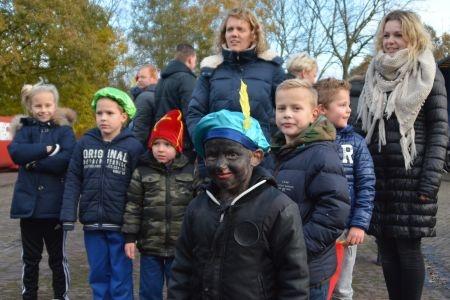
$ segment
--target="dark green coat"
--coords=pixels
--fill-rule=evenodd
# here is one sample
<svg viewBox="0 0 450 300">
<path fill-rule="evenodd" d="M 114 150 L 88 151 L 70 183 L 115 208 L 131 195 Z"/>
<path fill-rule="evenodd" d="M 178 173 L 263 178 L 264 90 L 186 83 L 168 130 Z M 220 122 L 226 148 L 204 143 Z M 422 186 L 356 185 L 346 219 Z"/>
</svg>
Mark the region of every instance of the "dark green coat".
<svg viewBox="0 0 450 300">
<path fill-rule="evenodd" d="M 150 153 L 145 153 L 133 174 L 127 194 L 127 202 L 122 230 L 125 235 L 126 242 L 132 242 L 137 241 L 137 247 L 142 254 L 169 257 L 174 256 L 175 243 L 179 235 L 186 207 L 194 196 L 194 188 L 193 165 L 188 163 L 188 159 L 182 154 L 176 157 L 170 168 L 156 161 Z"/>
</svg>

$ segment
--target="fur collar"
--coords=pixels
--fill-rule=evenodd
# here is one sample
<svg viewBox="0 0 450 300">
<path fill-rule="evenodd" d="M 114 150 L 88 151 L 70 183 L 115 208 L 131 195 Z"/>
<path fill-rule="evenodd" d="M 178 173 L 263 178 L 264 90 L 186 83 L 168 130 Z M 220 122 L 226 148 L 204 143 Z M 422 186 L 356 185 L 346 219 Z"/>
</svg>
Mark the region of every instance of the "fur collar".
<svg viewBox="0 0 450 300">
<path fill-rule="evenodd" d="M 58 108 L 52 120 L 51 121 L 55 124 L 59 126 L 73 126 L 76 120 L 77 115 L 75 111 L 69 108 Z M 14 117 L 11 121 L 9 131 L 11 135 L 11 138 L 13 138 L 18 130 L 20 130 L 23 126 L 22 119 L 30 117 L 29 115 L 19 114 Z"/>
<path fill-rule="evenodd" d="M 221 53 L 216 55 L 208 56 L 201 61 L 200 67 L 201 69 L 206 68 L 216 69 L 223 61 L 224 59 Z M 257 57 L 261 59 L 269 62 L 274 60 L 274 59 L 279 56 L 274 51 L 270 50 L 270 49 L 258 54 Z"/>
</svg>

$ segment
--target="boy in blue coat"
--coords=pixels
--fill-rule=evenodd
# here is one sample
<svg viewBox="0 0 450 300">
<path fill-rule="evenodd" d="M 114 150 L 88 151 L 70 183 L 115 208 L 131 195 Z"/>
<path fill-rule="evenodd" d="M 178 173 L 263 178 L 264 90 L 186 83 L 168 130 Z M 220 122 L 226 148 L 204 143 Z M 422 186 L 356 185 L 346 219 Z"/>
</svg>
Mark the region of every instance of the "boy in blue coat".
<svg viewBox="0 0 450 300">
<path fill-rule="evenodd" d="M 310 277 L 310 300 L 327 299 L 329 280 L 336 269 L 336 262 L 335 241 L 342 233 L 345 227 L 350 208 L 350 204 L 347 181 L 344 175 L 334 140 L 336 133 L 334 126 L 323 116 L 318 118 L 317 99 L 317 93 L 307 81 L 296 79 L 285 80 L 277 89 L 276 96 L 276 123 L 284 137 L 280 137 L 279 147 L 274 147 L 276 154 L 276 160 L 275 175 L 279 188 L 298 204 L 303 224 L 303 229 L 308 255 L 308 262 Z"/>
<path fill-rule="evenodd" d="M 126 194 L 132 173 L 137 164 L 139 157 L 144 150 L 142 145 L 125 126 L 126 122 L 133 117 L 136 111 L 134 104 L 127 94 L 115 88 L 106 87 L 96 92 L 93 98 L 92 105 L 96 115 L 97 127 L 87 132 L 76 145 L 70 164 L 66 182 L 60 219 L 65 230 L 73 230 L 77 215 L 77 208 L 79 200 L 79 218 L 83 226 L 86 251 L 90 268 L 89 281 L 93 294 L 93 299 L 133 299 L 132 280 L 132 261 L 126 257 L 124 250 L 124 239 L 121 229 L 126 200 Z"/>
<path fill-rule="evenodd" d="M 340 277 L 333 294 L 333 299 L 351 300 L 353 295 L 352 282 L 352 275 L 356 257 L 357 245 L 363 243 L 366 231 L 368 230 L 372 214 L 375 189 L 375 178 L 373 162 L 365 141 L 363 137 L 353 131 L 352 125 L 347 125 L 351 113 L 350 104 L 350 85 L 347 81 L 330 78 L 326 78 L 316 83 L 315 87 L 318 93 L 318 101 L 320 114 L 324 115 L 333 123 L 337 130 L 336 143 L 339 147 L 339 152 L 345 174 L 347 178 L 351 200 L 351 209 L 344 238 L 346 246 L 344 258 Z"/>
<path fill-rule="evenodd" d="M 72 127 L 76 115 L 72 110 L 58 108 L 59 95 L 55 85 L 40 83 L 34 85 L 25 85 L 22 89 L 22 104 L 28 112 L 28 116 L 18 116 L 12 122 L 11 127 L 14 137 L 8 148 L 9 153 L 12 159 L 19 167 L 18 177 L 14 189 L 11 211 L 11 218 L 20 218 L 23 268 L 22 279 L 22 299 L 37 299 L 38 293 L 39 263 L 42 257 L 44 242 L 49 256 L 49 265 L 53 274 L 52 282 L 55 299 L 66 299 L 70 280 L 67 262 L 64 251 L 65 236 L 59 220 L 64 184 L 64 179 L 71 155 L 76 142 Z"/>
</svg>

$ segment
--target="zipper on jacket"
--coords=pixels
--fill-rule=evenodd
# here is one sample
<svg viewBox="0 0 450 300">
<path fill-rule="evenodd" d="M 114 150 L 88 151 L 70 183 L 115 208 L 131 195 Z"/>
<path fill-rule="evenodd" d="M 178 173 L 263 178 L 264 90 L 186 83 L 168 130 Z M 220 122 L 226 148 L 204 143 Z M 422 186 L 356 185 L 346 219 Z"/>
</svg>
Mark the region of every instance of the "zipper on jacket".
<svg viewBox="0 0 450 300">
<path fill-rule="evenodd" d="M 98 207 L 98 218 L 99 228 L 102 229 L 103 225 L 103 209 L 104 188 L 104 177 L 107 158 L 107 151 L 109 147 L 110 143 L 106 143 L 106 147 L 104 141 L 103 147 L 104 151 L 102 159 L 102 162 L 100 170 L 101 182 L 101 192 L 100 201 Z"/>
<path fill-rule="evenodd" d="M 170 222 L 171 214 L 171 202 L 169 186 L 170 174 L 170 168 L 166 168 L 166 172 L 165 176 L 166 181 L 165 184 L 166 192 L 165 203 L 166 201 L 165 210 L 165 214 L 166 220 L 165 225 L 166 229 L 165 238 L 165 250 L 167 253 L 167 247 L 169 243 L 169 235 L 171 226 Z"/>
</svg>

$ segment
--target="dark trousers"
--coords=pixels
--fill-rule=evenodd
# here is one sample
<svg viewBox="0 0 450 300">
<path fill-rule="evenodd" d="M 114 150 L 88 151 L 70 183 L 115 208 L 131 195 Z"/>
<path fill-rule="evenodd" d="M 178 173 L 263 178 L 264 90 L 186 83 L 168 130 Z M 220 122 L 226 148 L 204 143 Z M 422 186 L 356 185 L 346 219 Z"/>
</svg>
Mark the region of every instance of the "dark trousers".
<svg viewBox="0 0 450 300">
<path fill-rule="evenodd" d="M 381 257 L 381 261 L 386 284 L 388 291 L 390 300 L 420 300 L 421 298 L 425 274 L 425 269 L 423 257 L 421 250 L 421 238 L 409 239 L 387 238 L 377 240 Z"/>
<path fill-rule="evenodd" d="M 23 249 L 22 258 L 23 263 L 22 282 L 23 286 L 22 291 L 22 295 L 23 299 L 37 299 L 39 275 L 39 264 L 42 257 L 43 247 L 45 243 L 49 258 L 48 263 L 53 275 L 52 278 L 52 283 L 55 299 L 67 299 L 68 288 L 70 283 L 69 271 L 64 249 L 65 234 L 58 219 L 21 219 L 20 222 L 22 245 Z"/>
<path fill-rule="evenodd" d="M 166 282 L 166 286 L 168 286 L 168 282 L 171 276 L 171 266 L 174 259 L 173 257 L 169 258 L 165 257 L 141 255 L 140 260 L 140 285 L 139 300 L 163 300 L 163 292 L 164 282 Z"/>
</svg>

